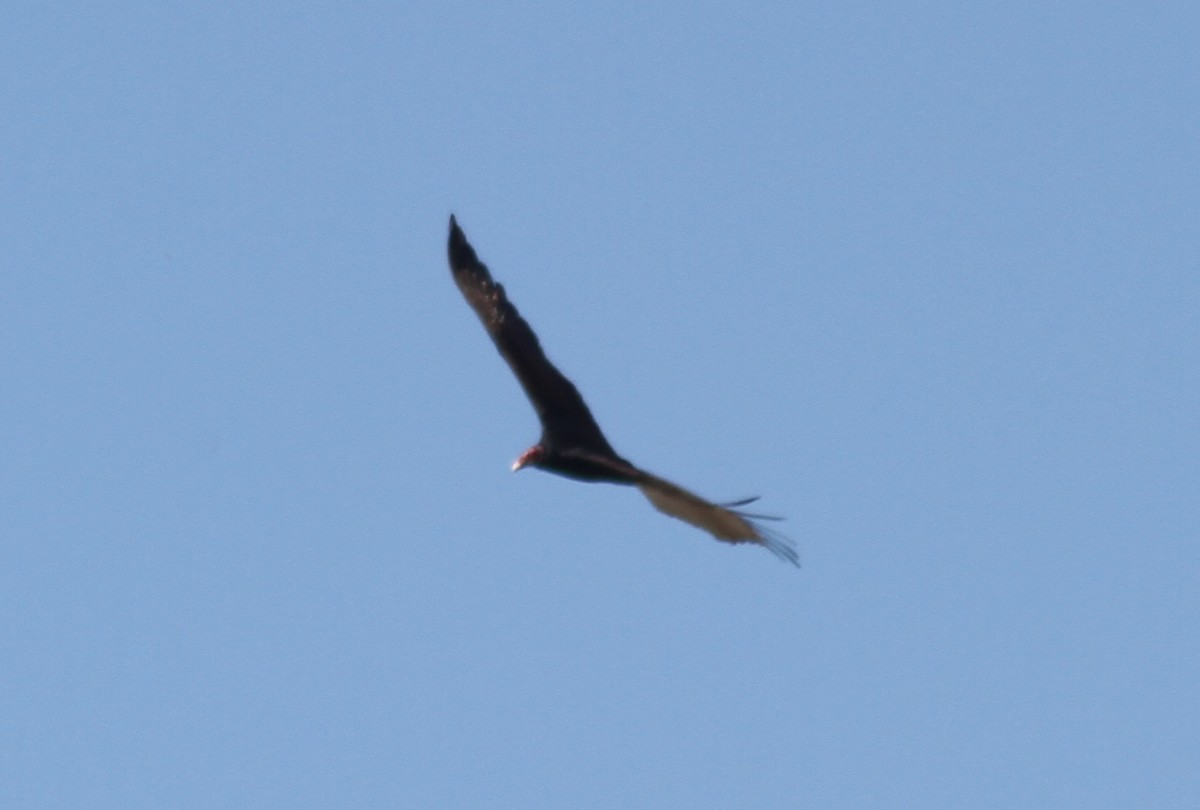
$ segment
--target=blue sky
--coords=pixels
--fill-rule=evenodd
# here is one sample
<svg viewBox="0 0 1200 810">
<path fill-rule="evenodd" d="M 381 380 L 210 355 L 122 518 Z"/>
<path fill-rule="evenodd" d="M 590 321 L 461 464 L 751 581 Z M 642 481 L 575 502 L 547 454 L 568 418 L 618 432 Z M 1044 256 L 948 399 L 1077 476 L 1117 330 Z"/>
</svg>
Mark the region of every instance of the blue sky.
<svg viewBox="0 0 1200 810">
<path fill-rule="evenodd" d="M 1200 807 L 1200 327 L 1200 60 L 1194 4 L 668 4 L 295 3 L 231 5 L 17 3 L 0 29 L 0 336 L 6 393 L 0 399 L 0 804 L 6 807 Z M 539 431 L 528 404 L 449 278 L 443 249 L 451 211 L 625 457 L 717 500 L 759 494 L 804 554 L 800 571 L 755 548 L 730 548 L 655 512 L 635 491 L 507 469 Z"/>
</svg>

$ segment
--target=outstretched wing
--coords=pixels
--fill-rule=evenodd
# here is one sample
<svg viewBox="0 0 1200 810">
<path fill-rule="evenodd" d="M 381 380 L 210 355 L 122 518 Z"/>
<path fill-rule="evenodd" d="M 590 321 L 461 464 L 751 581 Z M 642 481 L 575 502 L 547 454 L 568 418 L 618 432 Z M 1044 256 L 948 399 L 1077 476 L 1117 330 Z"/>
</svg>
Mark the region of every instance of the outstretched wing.
<svg viewBox="0 0 1200 810">
<path fill-rule="evenodd" d="M 762 545 L 782 559 L 799 567 L 799 556 L 793 543 L 785 538 L 756 524 L 752 519 L 765 520 L 778 519 L 760 515 L 753 515 L 710 502 L 670 482 L 647 473 L 642 472 L 638 482 L 639 489 L 658 510 L 706 531 L 719 540 L 735 544 L 747 542 Z M 742 506 L 756 499 L 750 498 L 730 505 Z"/>
<path fill-rule="evenodd" d="M 450 221 L 448 252 L 451 271 L 460 291 L 479 317 L 500 353 L 515 374 L 537 414 L 549 441 L 609 455 L 615 455 L 575 386 L 548 360 L 531 328 L 507 298 L 503 286 L 493 280 L 486 266 L 479 259 L 452 215 Z"/>
</svg>

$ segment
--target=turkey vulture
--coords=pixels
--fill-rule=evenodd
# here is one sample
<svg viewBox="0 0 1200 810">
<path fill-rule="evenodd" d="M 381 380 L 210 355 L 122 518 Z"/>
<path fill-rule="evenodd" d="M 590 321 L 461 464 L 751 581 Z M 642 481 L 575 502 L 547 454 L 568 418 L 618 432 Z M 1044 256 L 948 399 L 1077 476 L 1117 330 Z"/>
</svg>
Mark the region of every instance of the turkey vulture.
<svg viewBox="0 0 1200 810">
<path fill-rule="evenodd" d="M 779 520 L 769 516 L 752 514 L 736 509 L 758 499 L 754 497 L 727 504 L 714 504 L 674 484 L 643 471 L 616 453 L 602 432 L 575 386 L 547 359 L 534 332 L 506 296 L 503 286 L 493 280 L 486 266 L 480 262 L 452 214 L 448 247 L 449 263 L 456 284 L 485 327 L 499 351 L 513 371 L 537 413 L 543 429 L 540 441 L 524 452 L 512 465 L 513 472 L 530 465 L 574 479 L 591 482 L 606 482 L 637 486 L 658 510 L 711 533 L 716 539 L 731 543 L 751 543 L 764 546 L 782 559 L 799 566 L 798 555 L 791 542 L 757 525 L 753 520 Z"/>
</svg>

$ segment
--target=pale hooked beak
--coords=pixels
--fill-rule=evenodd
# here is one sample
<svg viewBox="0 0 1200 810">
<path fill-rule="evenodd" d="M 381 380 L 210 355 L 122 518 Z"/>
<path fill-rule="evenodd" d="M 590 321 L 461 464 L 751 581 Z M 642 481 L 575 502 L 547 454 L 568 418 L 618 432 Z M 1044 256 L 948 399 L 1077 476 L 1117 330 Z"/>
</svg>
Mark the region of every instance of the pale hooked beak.
<svg viewBox="0 0 1200 810">
<path fill-rule="evenodd" d="M 543 449 L 540 445 L 536 445 L 523 452 L 513 463 L 511 467 L 512 472 L 516 472 L 531 464 L 537 463 L 542 458 L 544 453 Z"/>
</svg>

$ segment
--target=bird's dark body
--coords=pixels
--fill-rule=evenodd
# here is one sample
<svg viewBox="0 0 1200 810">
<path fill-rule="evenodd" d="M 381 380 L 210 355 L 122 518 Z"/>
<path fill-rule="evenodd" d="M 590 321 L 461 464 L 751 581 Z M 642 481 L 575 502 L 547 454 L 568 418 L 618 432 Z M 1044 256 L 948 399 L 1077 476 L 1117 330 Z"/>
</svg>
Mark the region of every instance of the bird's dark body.
<svg viewBox="0 0 1200 810">
<path fill-rule="evenodd" d="M 799 565 L 796 551 L 789 541 L 759 528 L 751 519 L 774 519 L 731 509 L 752 502 L 753 498 L 725 505 L 711 503 L 684 489 L 644 471 L 617 454 L 604 435 L 575 386 L 548 360 L 534 332 L 478 257 L 452 215 L 448 247 L 449 263 L 455 282 L 516 377 L 535 410 L 543 429 L 540 441 L 522 454 L 513 465 L 514 471 L 530 465 L 578 481 L 610 483 L 637 486 L 658 510 L 708 531 L 719 540 L 732 543 L 757 543 L 790 563 Z"/>
<path fill-rule="evenodd" d="M 540 443 L 544 450 L 544 455 L 540 460 L 532 462 L 532 466 L 573 479 L 588 482 L 604 482 L 629 485 L 638 484 L 640 472 L 629 462 L 617 456 L 608 458 L 577 450 L 558 450 L 543 437 Z"/>
</svg>

